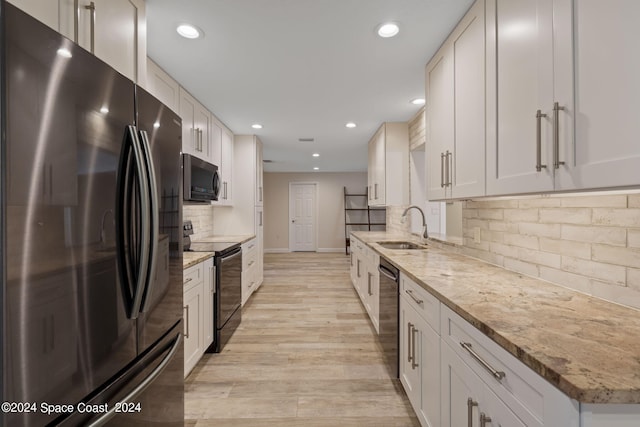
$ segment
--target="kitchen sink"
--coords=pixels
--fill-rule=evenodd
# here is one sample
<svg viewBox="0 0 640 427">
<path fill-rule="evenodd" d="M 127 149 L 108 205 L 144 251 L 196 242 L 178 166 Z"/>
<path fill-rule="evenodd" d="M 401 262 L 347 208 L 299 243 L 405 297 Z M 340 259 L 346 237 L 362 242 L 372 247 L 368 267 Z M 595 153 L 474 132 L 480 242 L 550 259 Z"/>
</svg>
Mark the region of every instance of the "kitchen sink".
<svg viewBox="0 0 640 427">
<path fill-rule="evenodd" d="M 381 246 L 386 249 L 409 250 L 422 250 L 427 248 L 427 246 L 414 243 L 410 242 L 400 241 L 384 241 L 382 242 L 376 242 Z"/>
</svg>

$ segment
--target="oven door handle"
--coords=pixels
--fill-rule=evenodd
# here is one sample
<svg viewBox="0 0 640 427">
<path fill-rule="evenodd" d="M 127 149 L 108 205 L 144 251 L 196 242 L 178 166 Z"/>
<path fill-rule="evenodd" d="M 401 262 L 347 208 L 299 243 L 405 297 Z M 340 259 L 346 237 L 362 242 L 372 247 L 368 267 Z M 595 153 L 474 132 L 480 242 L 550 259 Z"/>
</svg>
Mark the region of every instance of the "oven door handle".
<svg viewBox="0 0 640 427">
<path fill-rule="evenodd" d="M 390 270 L 382 265 L 378 265 L 378 271 L 391 280 L 395 282 L 398 282 L 398 276 L 397 276 Z"/>
<path fill-rule="evenodd" d="M 242 250 L 241 248 L 237 248 L 234 252 L 231 252 L 231 253 L 220 258 L 221 263 L 227 262 L 228 261 L 242 254 Z"/>
</svg>

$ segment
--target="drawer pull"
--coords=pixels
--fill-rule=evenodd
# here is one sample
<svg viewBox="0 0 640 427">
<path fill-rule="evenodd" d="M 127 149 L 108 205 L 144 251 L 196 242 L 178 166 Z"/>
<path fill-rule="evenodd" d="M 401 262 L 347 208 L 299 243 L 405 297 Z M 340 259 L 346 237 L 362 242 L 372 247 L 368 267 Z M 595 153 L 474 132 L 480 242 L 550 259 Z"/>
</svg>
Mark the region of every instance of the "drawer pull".
<svg viewBox="0 0 640 427">
<path fill-rule="evenodd" d="M 461 342 L 461 346 L 477 361 L 495 378 L 500 381 L 507 375 L 502 371 L 498 371 L 480 357 L 472 348 L 471 343 Z"/>
<path fill-rule="evenodd" d="M 184 284 L 186 284 L 193 280 L 193 278 L 187 278 L 184 282 Z"/>
<path fill-rule="evenodd" d="M 486 427 L 486 424 L 492 422 L 492 419 L 488 416 L 485 415 L 485 413 L 481 412 L 479 420 L 480 422 L 480 427 Z"/>
<path fill-rule="evenodd" d="M 250 261 L 248 264 L 249 267 L 254 264 L 254 261 Z"/>
<path fill-rule="evenodd" d="M 413 325 L 409 322 L 408 323 L 407 337 L 408 349 L 407 347 L 408 362 L 412 362 L 411 340 L 413 335 L 412 332 Z"/>
<path fill-rule="evenodd" d="M 473 427 L 473 408 L 474 406 L 478 406 L 478 402 L 474 401 L 472 398 L 468 398 L 467 402 L 468 416 L 468 427 Z"/>
<path fill-rule="evenodd" d="M 412 290 L 408 290 L 408 289 L 404 291 L 418 304 L 422 304 L 425 302 L 421 299 L 419 299 L 415 297 Z"/>
</svg>

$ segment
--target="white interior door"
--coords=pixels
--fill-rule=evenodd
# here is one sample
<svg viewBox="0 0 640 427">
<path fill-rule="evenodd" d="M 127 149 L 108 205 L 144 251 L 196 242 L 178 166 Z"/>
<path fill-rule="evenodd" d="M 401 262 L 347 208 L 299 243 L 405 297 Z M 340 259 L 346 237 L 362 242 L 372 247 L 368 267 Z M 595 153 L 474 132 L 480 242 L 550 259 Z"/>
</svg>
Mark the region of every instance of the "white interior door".
<svg viewBox="0 0 640 427">
<path fill-rule="evenodd" d="M 316 251 L 317 247 L 316 242 L 316 183 L 290 183 L 290 198 L 289 202 L 290 218 L 290 225 L 289 230 L 291 251 Z"/>
</svg>

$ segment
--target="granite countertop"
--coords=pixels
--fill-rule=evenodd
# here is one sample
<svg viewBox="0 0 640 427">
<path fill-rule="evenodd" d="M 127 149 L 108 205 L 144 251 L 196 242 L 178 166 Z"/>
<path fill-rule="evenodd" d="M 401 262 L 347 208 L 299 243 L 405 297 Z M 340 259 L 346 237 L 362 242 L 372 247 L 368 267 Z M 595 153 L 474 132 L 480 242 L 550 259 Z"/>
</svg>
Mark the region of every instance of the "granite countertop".
<svg viewBox="0 0 640 427">
<path fill-rule="evenodd" d="M 399 268 L 442 302 L 522 362 L 570 397 L 584 403 L 640 403 L 640 311 L 589 296 L 539 279 L 528 277 L 476 259 L 439 248 L 439 243 L 429 245 L 426 250 L 388 250 L 375 242 L 405 240 L 420 242 L 416 236 L 381 232 L 356 232 L 351 233 Z"/>
<path fill-rule="evenodd" d="M 214 252 L 183 252 L 183 269 L 186 269 L 197 264 L 206 260 L 214 256 Z"/>
<path fill-rule="evenodd" d="M 256 237 L 255 235 L 248 234 L 246 235 L 223 235 L 204 237 L 192 240 L 194 242 L 201 242 L 214 243 L 221 242 L 238 243 L 242 244 Z"/>
</svg>

